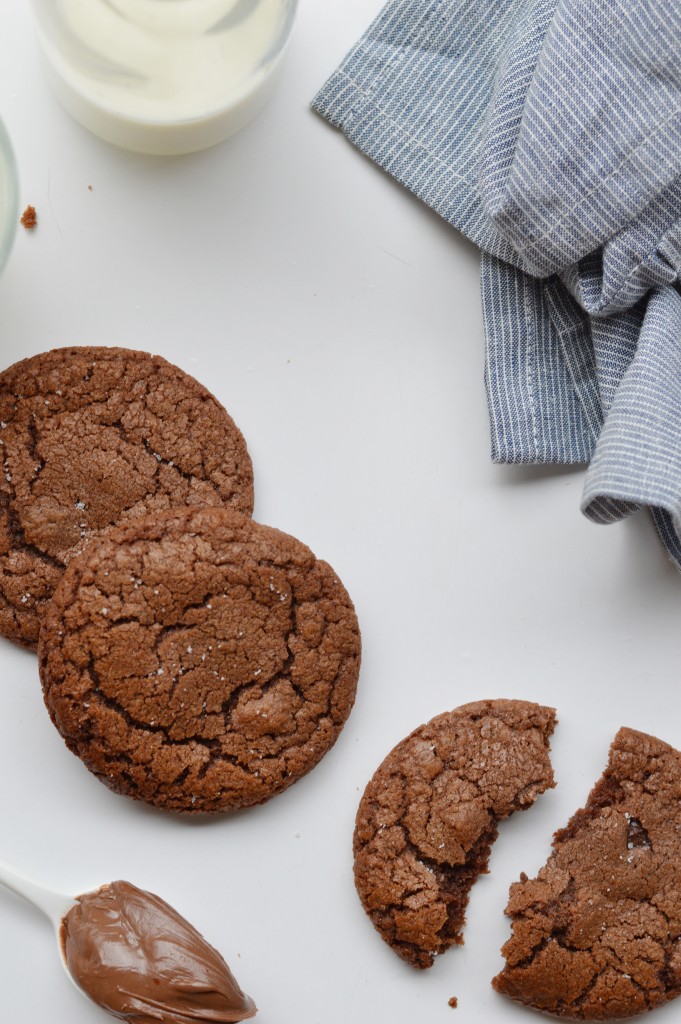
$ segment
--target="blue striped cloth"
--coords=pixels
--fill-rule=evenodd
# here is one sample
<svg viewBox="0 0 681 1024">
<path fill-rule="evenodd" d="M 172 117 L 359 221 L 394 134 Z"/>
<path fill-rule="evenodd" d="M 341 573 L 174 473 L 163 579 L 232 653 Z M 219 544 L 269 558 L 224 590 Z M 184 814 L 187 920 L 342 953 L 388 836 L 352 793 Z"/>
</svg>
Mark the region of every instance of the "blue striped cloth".
<svg viewBox="0 0 681 1024">
<path fill-rule="evenodd" d="M 681 566 L 681 5 L 657 0 L 391 0 L 314 99 L 313 108 L 345 133 L 355 145 L 480 247 L 487 385 L 493 460 L 508 463 L 589 463 L 581 508 L 595 523 L 615 522 L 643 506 L 649 508 L 668 554 Z"/>
</svg>

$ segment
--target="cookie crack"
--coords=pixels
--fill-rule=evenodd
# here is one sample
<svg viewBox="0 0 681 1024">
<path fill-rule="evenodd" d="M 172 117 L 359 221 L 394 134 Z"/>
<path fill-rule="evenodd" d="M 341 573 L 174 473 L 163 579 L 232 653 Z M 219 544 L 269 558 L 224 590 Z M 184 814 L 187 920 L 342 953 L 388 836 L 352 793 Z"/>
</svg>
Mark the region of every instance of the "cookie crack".
<svg viewBox="0 0 681 1024">
<path fill-rule="evenodd" d="M 168 745 L 194 742 L 212 750 L 214 760 L 219 749 L 221 760 L 231 761 L 250 773 L 251 769 L 248 763 L 224 751 L 217 740 L 212 740 L 199 734 L 176 739 L 169 735 L 171 727 L 144 722 L 134 717 L 120 702 L 104 693 L 97 671 L 94 656 L 88 662 L 88 672 L 93 682 L 93 691 L 105 706 L 119 714 L 131 729 L 160 733 Z M 280 669 L 267 680 L 253 679 L 237 686 L 221 707 L 227 733 L 234 734 L 231 722 L 233 712 L 243 694 L 251 690 L 259 690 L 263 695 L 282 681 L 288 682 L 303 704 L 307 703 L 305 691 L 291 679 L 291 671 L 295 658 L 292 648 L 292 640 L 297 634 L 297 607 L 294 602 L 291 608 L 291 623 L 286 639 L 287 656 Z M 290 752 L 303 748 L 310 743 L 314 735 L 326 721 L 333 722 L 332 707 L 335 682 L 349 659 L 344 657 L 329 689 L 323 713 L 316 718 L 312 736 L 303 738 L 288 747 Z M 161 662 L 163 660 L 158 649 L 163 640 L 175 633 L 197 628 L 194 624 L 174 623 L 160 630 L 152 648 Z M 182 612 L 205 609 L 217 596 L 209 591 L 200 601 L 185 606 Z M 261 736 L 275 741 L 296 736 L 297 726 L 288 732 L 277 730 L 263 732 Z M 134 616 L 112 617 L 111 622 L 118 626 L 129 624 L 140 625 L 140 619 Z M 188 669 L 181 668 L 173 680 L 173 691 Z M 281 754 L 263 754 L 261 760 L 277 760 Z M 83 625 L 71 631 L 76 635 L 86 631 L 88 625 Z M 323 633 L 329 628 L 326 621 Z M 205 720 L 205 711 L 200 714 Z"/>
<path fill-rule="evenodd" d="M 167 744 L 173 746 L 184 746 L 197 744 L 208 748 L 211 741 L 204 738 L 188 737 L 175 739 L 170 737 L 168 727 L 141 721 L 137 719 L 118 701 L 104 692 L 95 665 L 94 658 L 91 657 L 88 663 L 87 672 L 92 684 L 92 689 L 90 693 L 96 695 L 97 700 L 110 710 L 119 715 L 131 730 L 148 732 L 154 734 L 159 734 L 163 736 Z"/>
<path fill-rule="evenodd" d="M 403 853 L 408 853 L 420 864 L 432 873 L 437 883 L 437 898 L 445 904 L 447 919 L 436 934 L 440 940 L 442 951 L 452 945 L 464 943 L 461 932 L 465 923 L 465 914 L 472 888 L 479 875 L 487 873 L 492 846 L 498 835 L 498 820 L 493 818 L 492 823 L 465 853 L 465 863 L 452 866 L 427 855 L 409 837 L 406 826 L 398 822 L 395 827 L 399 827 L 404 837 Z M 404 911 L 404 904 L 410 895 L 417 895 L 425 890 L 426 886 L 420 886 L 401 895 L 400 903 L 387 905 L 380 910 Z"/>
<path fill-rule="evenodd" d="M 27 540 L 16 509 L 11 504 L 12 499 L 0 493 L 0 512 L 4 504 L 4 511 L 6 516 L 7 528 L 13 548 L 29 552 L 45 564 L 56 569 L 61 573 L 64 569 L 64 563 Z"/>
<path fill-rule="evenodd" d="M 673 970 L 672 963 L 672 958 L 677 951 L 677 946 L 681 945 L 681 941 L 678 937 L 676 940 L 667 944 L 664 953 L 664 963 L 659 973 L 660 980 L 666 991 L 672 994 L 671 998 L 681 994 L 681 979 L 678 972 Z"/>
<path fill-rule="evenodd" d="M 626 815 L 628 824 L 627 829 L 627 847 L 629 850 L 636 849 L 644 849 L 652 854 L 653 850 L 652 843 L 649 835 L 639 819 L 627 814 Z"/>
<path fill-rule="evenodd" d="M 184 470 L 173 460 L 169 460 L 156 451 L 154 449 L 147 438 L 142 438 L 142 444 L 147 453 L 155 459 L 158 465 L 154 475 L 156 482 L 156 492 L 160 485 L 159 472 L 162 465 L 172 470 L 182 479 L 191 485 L 196 478 L 196 475 Z M 222 501 L 223 500 L 218 487 L 206 470 L 204 461 L 201 459 L 200 465 L 202 473 L 201 479 L 210 484 L 214 491 Z"/>
<path fill-rule="evenodd" d="M 34 464 L 34 473 L 39 474 L 45 466 L 44 459 L 38 456 L 38 446 L 39 440 L 38 429 L 36 423 L 35 416 L 31 416 L 27 424 L 28 436 L 28 452 Z M 30 481 L 30 490 L 32 490 L 36 482 L 37 477 Z M 37 460 L 38 465 L 35 464 Z"/>
<path fill-rule="evenodd" d="M 17 608 L 9 601 L 4 593 L 0 592 L 0 607 L 8 614 L 15 625 L 18 625 Z"/>
<path fill-rule="evenodd" d="M 210 751 L 210 758 L 198 768 L 196 775 L 197 780 L 203 780 L 211 769 L 218 763 L 228 763 L 240 768 L 247 774 L 251 774 L 248 764 L 243 762 L 236 754 L 230 754 L 223 749 L 218 739 L 202 739 L 198 741 Z"/>
<path fill-rule="evenodd" d="M 574 1018 L 574 1011 L 582 1008 L 588 1001 L 597 986 L 602 979 L 603 975 L 594 964 L 595 975 L 590 981 L 582 992 L 573 1000 L 569 1001 L 561 1000 L 558 1005 L 557 1009 L 562 1010 L 567 1010 L 570 1016 Z M 620 972 L 621 976 L 626 976 L 626 980 L 630 982 L 633 987 L 641 993 L 645 1004 L 645 1009 L 649 1009 L 656 1004 L 649 991 L 641 986 L 626 972 Z"/>
</svg>

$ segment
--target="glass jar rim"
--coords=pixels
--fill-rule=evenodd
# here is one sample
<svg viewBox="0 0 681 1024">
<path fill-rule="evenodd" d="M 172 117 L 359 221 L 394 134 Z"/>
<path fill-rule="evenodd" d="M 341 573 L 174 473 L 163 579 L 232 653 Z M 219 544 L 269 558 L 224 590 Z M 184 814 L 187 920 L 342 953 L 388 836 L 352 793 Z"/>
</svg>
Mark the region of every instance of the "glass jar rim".
<svg viewBox="0 0 681 1024">
<path fill-rule="evenodd" d="M 0 117 L 0 203 L 0 269 L 2 273 L 12 248 L 17 226 L 18 212 L 18 175 L 16 161 L 13 148 L 8 133 Z"/>
</svg>

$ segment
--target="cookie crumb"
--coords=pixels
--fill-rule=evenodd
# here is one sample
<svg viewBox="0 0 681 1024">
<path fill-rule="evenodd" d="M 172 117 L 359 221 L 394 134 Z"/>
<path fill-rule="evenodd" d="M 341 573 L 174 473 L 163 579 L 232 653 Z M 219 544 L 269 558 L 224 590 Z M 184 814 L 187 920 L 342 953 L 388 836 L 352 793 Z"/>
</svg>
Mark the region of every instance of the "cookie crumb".
<svg viewBox="0 0 681 1024">
<path fill-rule="evenodd" d="M 33 230 L 37 225 L 37 221 L 38 221 L 36 209 L 32 205 L 28 205 L 25 209 L 19 221 L 26 230 Z"/>
<path fill-rule="evenodd" d="M 448 1005 L 452 1008 L 457 1008 L 458 1006 L 458 1001 L 457 997 L 453 996 L 448 1001 Z"/>
</svg>

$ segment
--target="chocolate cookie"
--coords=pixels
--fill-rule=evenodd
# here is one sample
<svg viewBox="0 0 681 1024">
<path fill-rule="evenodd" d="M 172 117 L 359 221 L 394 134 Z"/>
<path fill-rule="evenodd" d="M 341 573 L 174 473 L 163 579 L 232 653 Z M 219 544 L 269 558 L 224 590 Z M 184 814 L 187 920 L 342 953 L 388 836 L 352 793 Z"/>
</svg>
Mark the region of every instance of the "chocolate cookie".
<svg viewBox="0 0 681 1024">
<path fill-rule="evenodd" d="M 204 387 L 177 367 L 144 352 L 90 347 L 59 349 L 21 361 L 0 374 L 0 447 L 3 472 L 0 476 L 0 634 L 32 647 L 37 643 L 40 619 L 66 564 L 96 530 L 169 506 L 226 504 L 250 515 L 253 507 L 252 468 L 243 437 L 226 411 Z"/>
<path fill-rule="evenodd" d="M 39 659 L 46 706 L 68 746 L 111 789 L 169 810 L 203 812 L 227 811 L 263 802 L 293 784 L 315 766 L 337 739 L 354 701 L 360 658 L 360 636 L 352 601 L 331 568 L 297 540 L 226 508 L 182 509 L 136 519 L 99 537 L 69 564 L 49 606 L 40 635 Z"/>
<path fill-rule="evenodd" d="M 497 991 L 554 1016 L 577 1020 L 614 1020 L 630 1017 L 664 1003 L 681 994 L 681 754 L 660 740 L 628 729 L 621 729 L 614 739 L 606 771 L 591 793 L 585 808 L 575 814 L 565 829 L 555 834 L 552 855 L 533 881 L 524 876 L 511 889 L 507 913 L 513 920 L 513 935 L 503 948 L 506 967 L 492 982 Z"/>
<path fill-rule="evenodd" d="M 436 717 L 397 745 L 383 762 L 367 786 L 358 810 L 354 839 L 355 881 L 362 904 L 385 941 L 407 962 L 421 969 L 432 966 L 435 956 L 463 940 L 461 934 L 470 890 L 480 872 L 485 872 L 499 821 L 517 810 L 529 807 L 540 793 L 555 785 L 548 755 L 549 739 L 555 725 L 555 710 L 522 701 L 498 700 L 472 703 Z"/>
</svg>

